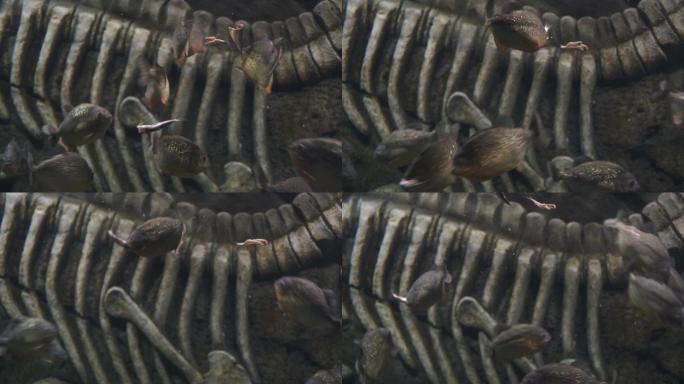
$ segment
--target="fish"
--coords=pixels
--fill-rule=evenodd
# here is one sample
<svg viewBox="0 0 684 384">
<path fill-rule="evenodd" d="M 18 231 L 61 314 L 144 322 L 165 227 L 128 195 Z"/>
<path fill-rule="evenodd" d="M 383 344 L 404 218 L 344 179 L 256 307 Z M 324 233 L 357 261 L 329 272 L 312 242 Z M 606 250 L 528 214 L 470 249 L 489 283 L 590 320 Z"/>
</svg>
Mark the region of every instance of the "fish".
<svg viewBox="0 0 684 384">
<path fill-rule="evenodd" d="M 341 140 L 325 137 L 307 138 L 300 139 L 292 143 L 288 148 L 289 155 L 297 176 L 304 178 L 314 191 L 326 192 L 341 191 L 342 185 L 342 165 L 343 157 Z"/>
<path fill-rule="evenodd" d="M 670 276 L 670 272 L 674 267 L 674 260 L 671 258 L 667 249 L 656 235 L 642 231 L 633 226 L 621 222 L 616 220 L 609 220 L 604 224 L 609 230 L 605 232 L 611 239 L 617 253 L 621 255 L 626 262 L 628 267 L 642 275 L 653 278 L 659 281 L 667 281 Z"/>
<path fill-rule="evenodd" d="M 50 344 L 55 340 L 58 335 L 58 331 L 54 324 L 44 319 L 31 317 L 18 317 L 10 320 L 0 335 L 0 357 L 8 354 L 18 358 L 27 357 L 45 351 Z"/>
<path fill-rule="evenodd" d="M 141 58 L 139 65 L 140 76 L 139 81 L 140 85 L 145 87 L 145 94 L 142 101 L 147 108 L 154 114 L 158 113 L 166 107 L 169 101 L 170 95 L 170 84 L 165 70 L 158 65 L 149 63 L 146 59 Z"/>
<path fill-rule="evenodd" d="M 446 135 L 438 138 L 435 142 L 431 144 L 417 157 L 413 161 L 409 166 L 399 184 L 404 190 L 411 192 L 434 192 L 441 191 L 456 181 L 456 177 L 453 173 L 453 158 L 456 154 L 459 147 L 455 137 Z"/>
<path fill-rule="evenodd" d="M 247 78 L 253 83 L 260 88 L 265 95 L 271 95 L 274 77 L 273 74 L 278 64 L 283 53 L 283 39 L 279 38 L 275 40 L 267 39 L 262 39 L 255 42 L 250 46 L 243 48 L 238 66 L 235 67 L 244 73 Z"/>
<path fill-rule="evenodd" d="M 94 187 L 94 177 L 93 172 L 86 161 L 76 152 L 69 152 L 56 155 L 49 159 L 42 161 L 38 165 L 32 166 L 29 172 L 29 187 L 31 191 L 40 192 L 91 192 Z"/>
<path fill-rule="evenodd" d="M 542 350 L 545 345 L 551 340 L 551 336 L 544 328 L 530 324 L 516 324 L 496 335 L 492 341 L 492 346 L 494 351 L 494 355 L 500 362 L 508 362 L 515 359 L 528 356 Z"/>
<path fill-rule="evenodd" d="M 565 183 L 572 192 L 580 192 L 584 193 L 593 192 L 616 192 L 621 193 L 638 191 L 640 186 L 635 176 L 618 164 L 607 161 L 600 160 L 584 162 L 569 169 L 558 172 L 559 176 Z"/>
<path fill-rule="evenodd" d="M 671 288 L 655 280 L 645 277 L 630 273 L 628 287 L 628 294 L 630 301 L 633 305 L 647 314 L 654 315 L 660 319 L 678 326 L 684 326 L 684 305 Z"/>
<path fill-rule="evenodd" d="M 338 302 L 333 291 L 329 289 L 322 289 L 315 283 L 305 278 L 285 276 L 279 279 L 274 283 L 277 304 L 281 311 L 287 314 L 291 317 L 299 324 L 308 329 L 317 330 L 332 330 L 339 325 L 340 319 L 339 311 L 335 307 Z"/>
<path fill-rule="evenodd" d="M 521 167 L 524 161 L 527 150 L 531 143 L 532 133 L 528 130 L 520 128 L 508 128 L 498 127 L 485 129 L 470 137 L 453 159 L 453 174 L 467 179 L 474 182 L 480 182 L 490 180 L 505 173 Z"/>
<path fill-rule="evenodd" d="M 113 120 L 112 114 L 105 108 L 97 105 L 86 103 L 78 105 L 69 111 L 62 123 L 57 127 L 46 125 L 42 126 L 42 132 L 48 136 L 58 136 L 60 139 L 60 144 L 65 147 L 68 151 L 75 151 L 77 147 L 93 143 L 103 137 L 112 124 Z"/>
<path fill-rule="evenodd" d="M 550 363 L 552 364 L 547 364 L 527 374 L 523 379 L 521 384 L 599 384 L 601 383 L 593 376 L 581 369 L 564 363 Z"/>
<path fill-rule="evenodd" d="M 28 157 L 30 155 L 27 142 L 22 147 L 14 137 L 10 142 L 6 147 L 2 155 L 2 171 L 6 176 L 11 177 L 26 173 L 28 170 Z"/>
<path fill-rule="evenodd" d="M 194 20 L 194 16 L 192 11 L 188 11 L 175 28 L 173 38 L 174 36 L 176 55 L 176 62 L 179 67 L 182 67 L 188 59 L 196 54 L 203 52 L 205 48 L 205 37 L 199 26 Z"/>
<path fill-rule="evenodd" d="M 402 297 L 393 293 L 394 298 L 408 305 L 413 311 L 424 311 L 428 309 L 432 306 L 444 300 L 447 296 L 449 288 L 453 280 L 451 274 L 446 271 L 445 267 L 436 267 L 431 270 L 426 272 L 421 275 L 414 281 L 405 297 Z"/>
<path fill-rule="evenodd" d="M 178 250 L 185 233 L 185 226 L 181 220 L 169 217 L 158 217 L 146 221 L 137 227 L 124 239 L 111 230 L 107 233 L 116 243 L 130 250 L 141 257 L 155 257 L 164 255 L 168 252 Z"/>
<path fill-rule="evenodd" d="M 355 365 L 358 375 L 362 377 L 363 381 L 377 381 L 381 380 L 383 371 L 393 362 L 393 354 L 394 348 L 390 331 L 386 328 L 376 328 L 365 333 L 360 342 L 361 354 Z"/>
<path fill-rule="evenodd" d="M 207 153 L 192 141 L 182 136 L 162 133 L 161 135 L 153 135 L 151 144 L 152 148 L 154 162 L 161 173 L 178 177 L 191 177 L 203 172 L 209 167 L 209 159 Z M 173 119 L 150 125 L 138 125 L 138 131 L 142 134 L 159 130 L 168 127 L 172 123 L 180 121 L 181 120 Z"/>
<path fill-rule="evenodd" d="M 502 52 L 507 52 L 512 49 L 530 53 L 533 53 L 549 45 L 548 27 L 544 23 L 539 14 L 531 10 L 523 9 L 517 2 L 510 2 L 502 14 L 488 18 L 485 24 L 491 31 L 497 48 Z M 578 49 L 583 51 L 589 49 L 586 45 L 580 41 L 574 41 L 561 46 L 562 49 Z"/>
<path fill-rule="evenodd" d="M 376 148 L 374 152 L 374 158 L 385 163 L 390 166 L 396 168 L 407 166 L 431 144 L 436 141 L 437 135 L 435 131 L 431 132 L 409 128 L 395 131 L 385 138 Z"/>
<path fill-rule="evenodd" d="M 246 27 L 245 23 L 241 21 L 237 21 L 233 26 L 228 26 L 228 33 L 231 41 L 235 47 L 238 51 L 242 51 L 243 48 L 242 43 L 242 36 L 243 32 Z"/>
</svg>

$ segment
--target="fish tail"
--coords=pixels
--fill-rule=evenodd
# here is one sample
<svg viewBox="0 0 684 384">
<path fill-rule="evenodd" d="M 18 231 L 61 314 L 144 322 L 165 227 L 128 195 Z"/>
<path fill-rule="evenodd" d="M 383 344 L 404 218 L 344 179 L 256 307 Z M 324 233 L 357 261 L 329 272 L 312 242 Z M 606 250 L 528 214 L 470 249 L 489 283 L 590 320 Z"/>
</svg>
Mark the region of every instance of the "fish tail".
<svg viewBox="0 0 684 384">
<path fill-rule="evenodd" d="M 127 248 L 128 246 L 128 242 L 117 235 L 111 230 L 109 230 L 108 233 L 109 236 L 118 244 L 122 246 Z"/>
</svg>

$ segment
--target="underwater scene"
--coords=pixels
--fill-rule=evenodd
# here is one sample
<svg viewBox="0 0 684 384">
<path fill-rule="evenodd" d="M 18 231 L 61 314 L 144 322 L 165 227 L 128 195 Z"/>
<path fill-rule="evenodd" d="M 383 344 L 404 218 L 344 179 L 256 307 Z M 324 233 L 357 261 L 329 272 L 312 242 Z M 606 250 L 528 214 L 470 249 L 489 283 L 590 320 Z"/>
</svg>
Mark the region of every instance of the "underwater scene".
<svg viewBox="0 0 684 384">
<path fill-rule="evenodd" d="M 684 384 L 684 0 L 0 0 L 0 384 Z"/>
</svg>

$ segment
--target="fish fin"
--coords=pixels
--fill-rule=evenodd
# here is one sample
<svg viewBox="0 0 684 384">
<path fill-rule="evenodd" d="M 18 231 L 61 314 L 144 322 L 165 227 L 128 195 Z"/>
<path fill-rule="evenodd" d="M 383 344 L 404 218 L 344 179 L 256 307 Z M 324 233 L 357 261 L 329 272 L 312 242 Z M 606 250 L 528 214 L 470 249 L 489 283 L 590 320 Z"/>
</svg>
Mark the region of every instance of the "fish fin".
<svg viewBox="0 0 684 384">
<path fill-rule="evenodd" d="M 273 75 L 270 76 L 269 81 L 267 84 L 263 89 L 264 94 L 267 96 L 268 96 L 272 94 L 273 80 Z"/>
</svg>

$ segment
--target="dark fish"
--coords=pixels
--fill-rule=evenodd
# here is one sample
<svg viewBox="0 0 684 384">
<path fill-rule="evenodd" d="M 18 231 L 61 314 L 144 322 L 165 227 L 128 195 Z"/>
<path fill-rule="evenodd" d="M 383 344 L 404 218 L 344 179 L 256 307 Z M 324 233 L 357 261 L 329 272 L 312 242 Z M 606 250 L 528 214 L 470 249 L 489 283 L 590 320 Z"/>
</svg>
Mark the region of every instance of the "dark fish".
<svg viewBox="0 0 684 384">
<path fill-rule="evenodd" d="M 599 381 L 585 371 L 571 365 L 560 363 L 553 363 L 545 365 L 526 375 L 521 383 L 522 384 L 599 384 Z"/>
<path fill-rule="evenodd" d="M 634 265 L 633 269 L 637 271 L 642 275 L 654 278 L 660 281 L 667 281 L 670 275 L 670 271 L 674 268 L 674 261 L 670 256 L 667 250 L 660 240 L 656 235 L 642 231 L 633 226 L 617 221 L 606 221 L 606 227 L 614 229 L 606 233 L 612 235 L 612 241 L 617 251 L 627 262 L 629 266 Z"/>
<path fill-rule="evenodd" d="M 32 167 L 29 173 L 29 183 L 31 191 L 42 192 L 91 192 L 93 189 L 93 173 L 87 162 L 77 152 L 68 152 L 63 154 L 59 154 Z"/>
<path fill-rule="evenodd" d="M 321 329 L 331 330 L 333 326 L 341 320 L 338 312 L 334 306 L 337 306 L 333 290 L 323 289 L 313 282 L 307 279 L 296 277 L 284 277 L 277 280 L 274 285 L 277 302 L 280 309 L 289 315 L 301 325 L 307 328 L 316 330 Z"/>
<path fill-rule="evenodd" d="M 179 67 L 182 67 L 189 58 L 198 53 L 201 53 L 205 48 L 205 37 L 199 26 L 194 21 L 194 16 L 192 11 L 189 11 L 177 26 L 174 32 L 174 39 L 176 43 L 176 62 Z"/>
<path fill-rule="evenodd" d="M 492 341 L 495 356 L 499 361 L 506 362 L 519 358 L 529 356 L 541 350 L 551 339 L 550 334 L 543 328 L 529 324 L 516 324 L 498 334 Z"/>
<path fill-rule="evenodd" d="M 159 217 L 147 221 L 138 226 L 129 234 L 126 240 L 114 234 L 111 230 L 107 233 L 118 244 L 129 249 L 138 255 L 144 257 L 151 257 L 160 256 L 177 249 L 183 237 L 185 230 L 185 226 L 182 221 L 174 218 L 164 217 Z"/>
<path fill-rule="evenodd" d="M 395 130 L 376 147 L 374 154 L 375 159 L 379 160 L 395 168 L 407 166 L 431 144 L 435 142 L 437 137 L 436 132 L 431 132 L 412 129 Z"/>
<path fill-rule="evenodd" d="M 413 309 L 417 311 L 424 311 L 446 298 L 448 289 L 452 282 L 452 275 L 443 268 L 436 268 L 422 274 L 411 286 L 405 298 L 394 294 L 393 295 L 395 298 L 407 304 Z"/>
<path fill-rule="evenodd" d="M 15 357 L 25 357 L 45 351 L 51 342 L 56 339 L 58 332 L 55 326 L 48 321 L 40 318 L 22 317 L 18 317 L 9 321 L 4 330 L 0 335 L 0 356 L 10 354 Z"/>
<path fill-rule="evenodd" d="M 43 126 L 42 130 L 45 135 L 54 135 L 60 137 L 60 143 L 70 151 L 74 151 L 79 146 L 90 144 L 102 138 L 111 125 L 113 120 L 111 113 L 106 109 L 97 105 L 84 103 L 76 106 L 70 111 L 62 122 L 59 127 L 54 127 L 47 125 Z"/>
<path fill-rule="evenodd" d="M 639 190 L 639 184 L 634 176 L 619 165 L 608 161 L 590 161 L 578 165 L 569 169 L 559 172 L 560 177 L 573 192 L 634 192 Z"/>
<path fill-rule="evenodd" d="M 456 177 L 453 173 L 453 159 L 458 149 L 458 144 L 454 138 L 450 136 L 442 136 L 433 143 L 428 146 L 419 156 L 415 158 L 405 173 L 402 180 L 399 183 L 401 187 L 410 192 L 436 192 L 441 191 L 456 181 Z"/>
<path fill-rule="evenodd" d="M 288 150 L 291 161 L 298 176 L 304 178 L 314 191 L 341 191 L 342 185 L 342 141 L 332 138 L 322 137 L 320 138 L 306 138 L 297 140 L 288 147 Z"/>
<path fill-rule="evenodd" d="M 283 52 L 282 39 L 271 40 L 269 39 L 263 39 L 253 43 L 250 47 L 247 47 L 242 50 L 241 60 L 238 69 L 242 70 L 246 77 L 252 82 L 263 90 L 264 94 L 268 95 L 272 94 L 273 74 L 279 62 Z"/>
<path fill-rule="evenodd" d="M 152 135 L 152 150 L 155 163 L 160 172 L 177 177 L 192 177 L 204 171 L 208 166 L 209 162 L 208 155 L 202 149 L 189 139 L 178 135 L 162 134 L 162 135 Z M 179 121 L 174 119 L 162 122 L 152 125 L 139 125 L 137 130 L 141 133 L 151 132 L 168 127 L 171 123 Z"/>
<path fill-rule="evenodd" d="M 539 14 L 532 11 L 524 9 L 512 1 L 506 12 L 488 19 L 486 25 L 490 28 L 498 49 L 504 52 L 514 49 L 531 53 L 535 52 L 548 45 L 548 27 L 545 26 Z M 581 42 L 577 41 L 561 46 L 564 49 L 576 49 L 585 50 L 589 48 Z"/>
<path fill-rule="evenodd" d="M 386 328 L 379 328 L 366 332 L 360 342 L 361 354 L 360 358 L 356 361 L 356 367 L 358 374 L 366 380 L 376 381 L 381 379 L 383 370 L 393 361 L 392 353 L 393 349 L 393 344 L 390 331 Z"/>
<path fill-rule="evenodd" d="M 661 319 L 679 326 L 684 325 L 684 305 L 671 288 L 655 280 L 633 274 L 630 274 L 628 288 L 628 293 L 631 303 L 636 307 L 649 314 L 655 315 Z"/>
<path fill-rule="evenodd" d="M 530 131 L 519 128 L 489 128 L 481 131 L 472 136 L 463 146 L 453 159 L 453 173 L 475 182 L 480 182 L 492 179 L 517 168 L 523 163 L 528 148 L 531 142 L 532 135 Z"/>
<path fill-rule="evenodd" d="M 164 109 L 168 103 L 170 95 L 170 87 L 168 78 L 165 70 L 161 67 L 157 65 L 151 64 L 142 58 L 139 64 L 140 76 L 140 84 L 145 87 L 145 94 L 143 98 L 143 102 L 148 109 L 153 113 L 157 113 Z"/>
<path fill-rule="evenodd" d="M 9 177 L 13 177 L 28 171 L 28 142 L 22 147 L 14 137 L 4 150 L 2 157 L 2 172 Z"/>
</svg>

